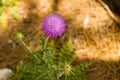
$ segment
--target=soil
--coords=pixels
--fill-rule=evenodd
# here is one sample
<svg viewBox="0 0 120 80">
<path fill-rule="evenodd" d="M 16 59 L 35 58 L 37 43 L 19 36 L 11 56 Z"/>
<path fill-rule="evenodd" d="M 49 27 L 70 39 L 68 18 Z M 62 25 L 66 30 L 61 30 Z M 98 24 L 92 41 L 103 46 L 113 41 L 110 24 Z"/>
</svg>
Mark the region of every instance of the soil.
<svg viewBox="0 0 120 80">
<path fill-rule="evenodd" d="M 27 56 L 25 55 L 25 51 L 23 46 L 19 43 L 16 42 L 15 35 L 16 31 L 19 32 L 23 33 L 25 37 L 24 40 L 30 48 L 34 51 L 40 49 L 40 44 L 39 46 L 40 38 L 42 37 L 46 37 L 43 32 L 41 28 L 42 19 L 47 15 L 52 13 L 56 13 L 60 15 L 65 19 L 67 26 L 66 32 L 60 37 L 59 36 L 56 40 L 55 38 L 56 48 L 58 49 L 60 48 L 62 44 L 64 44 L 65 41 L 70 40 L 71 44 L 70 48 L 76 48 L 76 54 L 74 58 L 75 58 L 77 63 L 79 63 L 89 61 L 93 63 L 93 65 L 85 72 L 86 76 L 86 80 L 120 80 L 120 35 L 119 37 L 120 32 L 120 28 L 114 21 L 104 7 L 99 3 L 95 0 L 43 0 L 35 1 L 33 0 L 23 0 L 25 1 L 20 1 L 18 5 L 18 12 L 20 19 L 19 21 L 13 20 L 8 13 L 8 17 L 9 23 L 7 28 L 3 28 L 1 24 L 0 29 L 0 68 L 6 68 L 4 67 L 10 68 L 14 70 L 16 66 L 20 61 L 27 60 Z"/>
</svg>

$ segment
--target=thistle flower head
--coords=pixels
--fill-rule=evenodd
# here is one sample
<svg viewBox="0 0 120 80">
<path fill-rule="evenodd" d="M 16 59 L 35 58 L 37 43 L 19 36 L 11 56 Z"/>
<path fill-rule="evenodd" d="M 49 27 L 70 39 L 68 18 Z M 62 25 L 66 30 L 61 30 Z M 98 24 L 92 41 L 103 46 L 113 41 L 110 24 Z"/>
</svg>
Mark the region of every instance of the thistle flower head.
<svg viewBox="0 0 120 80">
<path fill-rule="evenodd" d="M 18 41 L 22 41 L 24 37 L 22 33 L 18 32 L 17 32 L 15 36 Z"/>
<path fill-rule="evenodd" d="M 42 28 L 47 36 L 52 37 L 50 38 L 55 38 L 62 35 L 65 30 L 65 25 L 66 27 L 64 19 L 59 15 L 57 14 L 52 14 L 47 16 L 43 19 Z"/>
<path fill-rule="evenodd" d="M 64 73 L 66 76 L 70 75 L 71 72 L 72 74 L 72 69 L 71 65 L 67 64 L 64 66 Z"/>
<path fill-rule="evenodd" d="M 66 71 L 70 71 L 71 70 L 71 66 L 69 65 L 65 65 L 65 69 Z"/>
</svg>

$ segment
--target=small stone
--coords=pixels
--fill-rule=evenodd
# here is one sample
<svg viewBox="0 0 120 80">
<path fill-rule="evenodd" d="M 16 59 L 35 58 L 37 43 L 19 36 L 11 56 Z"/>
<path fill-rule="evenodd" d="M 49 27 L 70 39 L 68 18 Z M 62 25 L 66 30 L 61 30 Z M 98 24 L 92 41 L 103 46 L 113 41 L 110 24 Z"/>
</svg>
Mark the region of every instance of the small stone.
<svg viewBox="0 0 120 80">
<path fill-rule="evenodd" d="M 0 80 L 8 80 L 11 76 L 12 70 L 7 68 L 3 68 L 5 69 L 0 69 Z"/>
</svg>

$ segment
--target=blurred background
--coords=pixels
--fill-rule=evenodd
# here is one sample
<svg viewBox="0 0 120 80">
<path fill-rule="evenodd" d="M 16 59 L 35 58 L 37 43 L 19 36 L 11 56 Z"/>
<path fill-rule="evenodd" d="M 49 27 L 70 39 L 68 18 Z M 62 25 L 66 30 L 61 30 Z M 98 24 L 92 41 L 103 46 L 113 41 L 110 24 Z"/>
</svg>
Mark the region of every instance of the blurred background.
<svg viewBox="0 0 120 80">
<path fill-rule="evenodd" d="M 42 37 L 46 37 L 41 29 L 42 19 L 47 15 L 52 13 L 56 13 L 60 15 L 65 19 L 67 26 L 66 32 L 62 36 L 55 39 L 56 49 L 59 50 L 59 49 L 65 41 L 70 40 L 71 45 L 70 49 L 76 48 L 76 55 L 73 57 L 77 60 L 75 64 L 81 63 L 86 61 L 90 61 L 94 64 L 90 67 L 90 69 L 85 72 L 87 79 L 85 80 L 120 80 L 120 23 L 120 1 L 118 0 L 65 0 L 0 0 L 0 68 L 10 68 L 14 70 L 16 66 L 20 61 L 24 61 L 27 60 L 27 56 L 23 53 L 25 52 L 24 48 L 21 44 L 16 41 L 15 36 L 15 32 L 19 32 L 23 33 L 25 37 L 24 40 L 30 48 L 34 51 L 36 51 L 40 49 L 40 44 L 39 46 L 40 38 Z"/>
</svg>

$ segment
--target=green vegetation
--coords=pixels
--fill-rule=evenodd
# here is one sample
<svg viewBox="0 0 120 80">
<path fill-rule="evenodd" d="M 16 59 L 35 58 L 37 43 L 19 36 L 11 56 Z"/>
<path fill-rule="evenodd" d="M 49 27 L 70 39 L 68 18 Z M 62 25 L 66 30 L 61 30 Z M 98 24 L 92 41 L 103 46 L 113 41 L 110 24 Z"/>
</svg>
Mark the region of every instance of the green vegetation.
<svg viewBox="0 0 120 80">
<path fill-rule="evenodd" d="M 16 68 L 16 73 L 15 71 L 14 76 L 19 80 L 84 80 L 85 78 L 85 74 L 84 76 L 83 72 L 88 69 L 91 64 L 90 62 L 82 63 L 79 65 L 74 66 L 73 63 L 73 56 L 75 52 L 75 50 L 74 48 L 71 52 L 69 49 L 69 42 L 65 43 L 59 52 L 56 52 L 55 46 L 53 45 L 55 45 L 54 41 L 52 41 L 48 44 L 46 46 L 46 42 L 45 39 L 41 39 L 40 43 L 41 49 L 39 51 L 33 52 L 28 49 L 28 46 L 26 49 L 26 54 L 29 56 L 30 60 L 29 62 L 20 62 L 20 63 Z"/>
<path fill-rule="evenodd" d="M 17 0 L 0 0 L 0 16 L 1 22 L 3 27 L 6 28 L 8 25 L 8 21 L 6 15 L 7 12 L 11 12 L 10 13 L 15 20 L 18 20 L 18 16 L 16 12 L 17 12 L 17 5 L 16 7 Z"/>
</svg>

